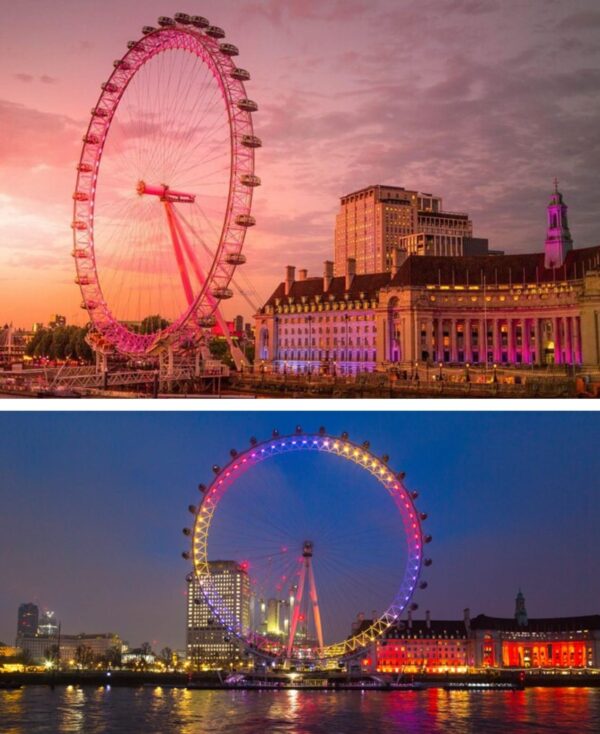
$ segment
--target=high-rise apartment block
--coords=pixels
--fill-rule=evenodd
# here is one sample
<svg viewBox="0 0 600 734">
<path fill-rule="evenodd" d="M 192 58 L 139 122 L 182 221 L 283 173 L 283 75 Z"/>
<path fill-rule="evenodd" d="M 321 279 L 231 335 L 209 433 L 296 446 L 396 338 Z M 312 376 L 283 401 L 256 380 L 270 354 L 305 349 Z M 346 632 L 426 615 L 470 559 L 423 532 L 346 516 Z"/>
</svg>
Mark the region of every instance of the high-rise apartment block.
<svg viewBox="0 0 600 734">
<path fill-rule="evenodd" d="M 249 662 L 243 646 L 235 635 L 222 625 L 201 592 L 197 577 L 193 573 L 188 575 L 187 614 L 187 655 L 194 668 L 222 668 L 233 669 L 247 666 Z M 250 582 L 247 571 L 243 566 L 234 561 L 212 561 L 209 565 L 214 592 L 218 597 L 221 604 L 235 616 L 239 624 L 238 634 L 250 629 Z"/>
<path fill-rule="evenodd" d="M 398 250 L 405 255 L 455 256 L 488 254 L 487 240 L 473 238 L 473 224 L 466 213 L 448 212 L 443 210 L 441 198 L 433 195 L 405 189 L 397 186 L 374 185 L 341 197 L 340 210 L 336 218 L 335 237 L 334 276 L 345 275 L 347 259 L 356 260 L 356 274 L 384 272 L 392 270 L 394 250 Z"/>
</svg>

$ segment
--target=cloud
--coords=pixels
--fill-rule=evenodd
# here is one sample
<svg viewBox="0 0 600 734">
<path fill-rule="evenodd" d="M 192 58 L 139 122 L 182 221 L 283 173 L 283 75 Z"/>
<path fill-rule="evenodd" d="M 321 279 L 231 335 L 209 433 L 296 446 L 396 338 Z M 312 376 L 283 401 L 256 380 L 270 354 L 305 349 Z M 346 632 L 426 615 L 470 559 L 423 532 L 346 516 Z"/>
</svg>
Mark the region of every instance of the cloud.
<svg viewBox="0 0 600 734">
<path fill-rule="evenodd" d="M 584 10 L 571 14 L 557 22 L 557 27 L 562 30 L 587 31 L 592 31 L 600 28 L 600 12 L 596 10 Z"/>
<path fill-rule="evenodd" d="M 45 112 L 6 100 L 0 100 L 0 162 L 5 166 L 29 167 L 43 163 L 52 166 L 63 166 L 77 159 L 83 127 L 82 123 L 64 115 Z"/>
<path fill-rule="evenodd" d="M 57 79 L 54 77 L 49 76 L 45 74 L 39 77 L 39 79 L 42 83 L 50 85 L 57 83 Z"/>
<path fill-rule="evenodd" d="M 12 76 L 20 81 L 24 83 L 30 83 L 32 82 L 34 78 L 31 74 L 23 73 L 16 73 Z"/>
</svg>

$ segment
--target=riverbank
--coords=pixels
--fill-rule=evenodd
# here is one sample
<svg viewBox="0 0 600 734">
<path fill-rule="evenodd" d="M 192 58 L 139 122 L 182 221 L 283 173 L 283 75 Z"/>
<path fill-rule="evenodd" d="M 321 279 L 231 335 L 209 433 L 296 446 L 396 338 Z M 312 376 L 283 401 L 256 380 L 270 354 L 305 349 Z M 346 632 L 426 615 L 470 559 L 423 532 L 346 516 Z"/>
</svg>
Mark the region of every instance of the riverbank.
<svg viewBox="0 0 600 734">
<path fill-rule="evenodd" d="M 292 679 L 289 674 L 249 677 L 233 685 L 225 683 L 225 675 L 211 672 L 193 674 L 122 671 L 83 671 L 0 673 L 0 689 L 12 686 L 101 686 L 144 687 L 170 687 L 212 690 L 233 689 L 284 690 L 393 690 L 429 688 L 442 688 L 450 690 L 480 690 L 534 687 L 585 687 L 600 688 L 600 673 L 505 671 L 488 674 L 446 675 L 413 675 L 400 677 L 388 676 L 348 676 L 341 674 L 310 673 L 301 678 Z"/>
</svg>

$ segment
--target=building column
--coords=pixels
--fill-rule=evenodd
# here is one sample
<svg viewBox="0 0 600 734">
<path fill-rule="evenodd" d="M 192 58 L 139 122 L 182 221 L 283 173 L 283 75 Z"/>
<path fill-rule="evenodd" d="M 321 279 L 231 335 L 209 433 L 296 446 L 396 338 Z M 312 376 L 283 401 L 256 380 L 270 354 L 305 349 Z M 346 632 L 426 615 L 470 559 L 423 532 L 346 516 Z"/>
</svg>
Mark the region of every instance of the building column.
<svg viewBox="0 0 600 734">
<path fill-rule="evenodd" d="M 437 324 L 436 352 L 436 358 L 438 362 L 443 362 L 443 319 L 438 315 Z"/>
<path fill-rule="evenodd" d="M 521 321 L 521 344 L 522 364 L 530 364 L 530 326 L 529 319 L 523 318 Z"/>
<path fill-rule="evenodd" d="M 487 360 L 487 346 L 486 341 L 487 337 L 486 332 L 485 321 L 483 318 L 479 318 L 477 323 L 478 325 L 478 351 L 479 363 L 485 363 Z"/>
<path fill-rule="evenodd" d="M 565 323 L 565 335 L 566 357 L 566 362 L 571 365 L 575 364 L 573 346 L 572 317 L 567 315 L 564 319 Z"/>
<path fill-rule="evenodd" d="M 500 362 L 499 357 L 499 341 L 498 337 L 499 321 L 495 316 L 492 320 L 492 328 L 493 360 L 496 364 Z"/>
<path fill-rule="evenodd" d="M 541 366 L 542 362 L 542 353 L 541 338 L 540 319 L 536 316 L 534 319 L 534 335 L 536 358 L 535 363 Z"/>
<path fill-rule="evenodd" d="M 561 321 L 560 317 L 554 317 L 552 321 L 553 323 L 554 350 L 554 360 L 555 364 L 561 364 L 561 336 L 560 329 Z"/>
<path fill-rule="evenodd" d="M 451 354 L 450 359 L 451 362 L 456 363 L 458 360 L 457 337 L 456 319 L 454 318 L 451 319 L 450 338 L 450 350 Z"/>
<path fill-rule="evenodd" d="M 573 323 L 574 335 L 573 340 L 575 343 L 575 361 L 577 364 L 581 364 L 581 325 L 579 320 L 579 316 L 573 316 Z"/>
<path fill-rule="evenodd" d="M 468 318 L 464 318 L 464 359 L 465 363 L 473 363 L 472 354 L 472 348 L 471 325 L 471 320 Z"/>
<path fill-rule="evenodd" d="M 514 321 L 511 317 L 507 317 L 507 358 L 509 363 L 513 364 L 516 362 L 515 345 L 515 334 Z"/>
</svg>

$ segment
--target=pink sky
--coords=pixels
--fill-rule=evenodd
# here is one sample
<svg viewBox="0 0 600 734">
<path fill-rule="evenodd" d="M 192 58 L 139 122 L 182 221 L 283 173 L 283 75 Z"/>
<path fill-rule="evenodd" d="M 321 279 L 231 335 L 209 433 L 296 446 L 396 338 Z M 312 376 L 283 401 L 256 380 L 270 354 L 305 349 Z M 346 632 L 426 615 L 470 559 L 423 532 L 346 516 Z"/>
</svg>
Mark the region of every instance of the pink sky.
<svg viewBox="0 0 600 734">
<path fill-rule="evenodd" d="M 100 87 L 130 40 L 139 37 L 142 25 L 179 10 L 204 15 L 227 31 L 227 39 L 240 47 L 239 65 L 252 71 L 247 93 L 261 106 L 253 119 L 265 147 L 258 152 L 256 171 L 264 183 L 256 194 L 254 211 L 258 224 L 247 236 L 245 251 L 249 261 L 244 271 L 263 299 L 269 295 L 290 263 L 320 275 L 323 260 L 332 256 L 334 219 L 340 195 L 372 183 L 396 184 L 442 195 L 446 209 L 469 211 L 477 234 L 489 237 L 493 247 L 510 251 L 535 251 L 543 246 L 545 209 L 553 177 L 557 175 L 569 206 L 576 247 L 600 243 L 597 202 L 600 198 L 600 10 L 595 0 L 502 0 L 405 0 L 224 0 L 199 2 L 56 0 L 51 3 L 28 0 L 2 2 L 0 89 L 0 321 L 27 326 L 60 311 L 72 322 L 85 323 L 71 257 L 71 201 L 80 142 Z M 251 311 L 241 299 L 227 304 L 226 315 Z"/>
</svg>

